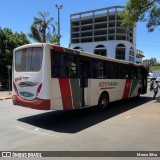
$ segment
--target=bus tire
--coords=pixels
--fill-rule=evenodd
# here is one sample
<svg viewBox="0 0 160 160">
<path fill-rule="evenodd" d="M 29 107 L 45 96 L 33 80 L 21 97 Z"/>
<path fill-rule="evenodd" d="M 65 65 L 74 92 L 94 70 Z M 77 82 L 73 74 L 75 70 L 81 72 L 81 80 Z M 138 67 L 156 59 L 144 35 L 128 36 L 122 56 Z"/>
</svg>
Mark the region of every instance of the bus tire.
<svg viewBox="0 0 160 160">
<path fill-rule="evenodd" d="M 141 88 L 139 88 L 138 91 L 138 93 L 136 97 L 139 98 L 141 93 Z"/>
<path fill-rule="evenodd" d="M 98 109 L 99 111 L 103 111 L 107 109 L 108 109 L 109 103 L 109 97 L 106 93 L 102 93 L 100 97 L 99 98 L 98 105 Z"/>
</svg>

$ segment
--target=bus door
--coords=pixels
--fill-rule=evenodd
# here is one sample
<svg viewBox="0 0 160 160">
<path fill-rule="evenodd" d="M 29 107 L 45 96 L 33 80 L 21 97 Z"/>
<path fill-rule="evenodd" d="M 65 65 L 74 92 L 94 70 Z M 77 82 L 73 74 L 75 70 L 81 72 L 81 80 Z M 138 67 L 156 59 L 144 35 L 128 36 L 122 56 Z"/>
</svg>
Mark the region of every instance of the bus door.
<svg viewBox="0 0 160 160">
<path fill-rule="evenodd" d="M 15 91 L 19 97 L 20 97 L 25 100 L 34 100 L 38 95 L 41 89 L 42 85 L 42 66 L 43 48 L 41 47 L 33 47 L 29 48 L 26 48 L 15 51 L 15 59 L 14 74 L 14 78 L 13 83 Z"/>
<path fill-rule="evenodd" d="M 80 85 L 81 89 L 82 93 L 81 91 L 82 96 L 81 94 L 82 98 L 82 107 L 85 106 L 89 106 L 89 92 L 88 83 L 88 79 L 90 75 L 90 65 L 89 61 L 82 59 L 80 61 Z"/>
<path fill-rule="evenodd" d="M 146 68 L 142 68 L 141 70 L 142 78 L 142 90 L 141 94 L 143 94 L 147 93 L 147 78 L 148 72 Z"/>
</svg>

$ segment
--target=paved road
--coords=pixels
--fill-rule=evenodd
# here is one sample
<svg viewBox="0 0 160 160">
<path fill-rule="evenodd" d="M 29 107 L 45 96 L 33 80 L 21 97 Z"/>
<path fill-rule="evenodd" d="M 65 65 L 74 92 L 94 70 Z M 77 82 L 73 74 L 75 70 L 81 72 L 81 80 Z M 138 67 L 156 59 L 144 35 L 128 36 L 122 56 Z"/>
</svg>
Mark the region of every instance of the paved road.
<svg viewBox="0 0 160 160">
<path fill-rule="evenodd" d="M 11 100 L 6 100 L 0 101 L 0 151 L 65 151 L 156 151 L 160 150 L 160 97 L 153 101 L 151 97 L 153 93 L 150 92 L 139 99 L 133 99 L 115 102 L 110 104 L 111 108 L 108 112 L 100 112 L 92 110 L 70 111 L 38 111 L 17 106 L 13 106 Z M 84 157 L 79 159 L 97 159 L 98 158 L 89 158 Z M 107 158 L 111 160 L 117 158 Z M 124 159 L 133 159 L 131 158 L 121 158 Z M 71 160 L 76 158 L 67 158 Z"/>
</svg>

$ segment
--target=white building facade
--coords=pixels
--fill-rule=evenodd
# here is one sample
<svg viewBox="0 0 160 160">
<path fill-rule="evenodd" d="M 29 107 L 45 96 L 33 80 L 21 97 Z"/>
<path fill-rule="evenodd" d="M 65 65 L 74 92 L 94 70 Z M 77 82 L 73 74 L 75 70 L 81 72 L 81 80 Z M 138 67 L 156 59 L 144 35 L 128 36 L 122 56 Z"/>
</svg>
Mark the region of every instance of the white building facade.
<svg viewBox="0 0 160 160">
<path fill-rule="evenodd" d="M 114 7 L 103 8 L 101 9 L 78 13 L 70 15 L 70 19 L 71 33 L 70 47 L 75 49 L 82 50 L 87 52 L 101 55 L 109 57 L 128 61 L 132 62 L 141 63 L 142 61 L 142 57 L 140 57 L 140 54 L 137 58 L 136 39 L 136 27 L 135 27 L 131 29 L 121 26 L 122 20 L 119 16 L 118 14 L 123 10 L 123 6 L 112 6 Z"/>
</svg>

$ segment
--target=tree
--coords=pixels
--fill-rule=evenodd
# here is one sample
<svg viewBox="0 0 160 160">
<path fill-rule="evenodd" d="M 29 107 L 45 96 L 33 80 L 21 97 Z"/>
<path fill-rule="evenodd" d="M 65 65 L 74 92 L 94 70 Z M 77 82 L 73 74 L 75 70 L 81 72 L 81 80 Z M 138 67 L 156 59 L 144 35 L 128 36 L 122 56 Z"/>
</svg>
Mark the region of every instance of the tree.
<svg viewBox="0 0 160 160">
<path fill-rule="evenodd" d="M 30 43 L 28 39 L 27 38 L 27 37 L 23 32 L 19 33 L 17 32 L 13 33 L 11 29 L 6 28 L 2 29 L 0 27 L 0 80 L 4 79 L 8 77 L 7 71 L 7 67 L 5 66 L 10 65 L 12 65 L 12 60 L 13 56 L 12 55 L 14 48 L 16 48 L 21 45 Z"/>
<path fill-rule="evenodd" d="M 150 57 L 150 62 L 151 66 L 153 66 L 157 64 L 157 59 L 152 57 L 151 59 Z"/>
<path fill-rule="evenodd" d="M 157 63 L 157 59 L 152 57 L 152 58 L 144 60 L 143 59 L 143 63 L 147 66 L 155 66 L 159 63 Z"/>
<path fill-rule="evenodd" d="M 38 13 L 40 16 L 40 18 L 38 18 L 34 17 L 33 25 L 32 23 L 30 30 L 31 28 L 31 34 L 30 32 L 29 37 L 34 39 L 36 41 L 42 43 L 50 42 L 52 40 L 56 38 L 55 29 L 55 27 L 53 23 L 51 22 L 53 22 L 53 18 L 52 17 L 48 19 L 47 18 L 49 15 L 49 13 L 43 12 L 38 12 Z"/>
<path fill-rule="evenodd" d="M 125 7 L 123 11 L 119 14 L 120 16 L 123 20 L 122 25 L 131 28 L 136 24 L 136 22 L 140 21 L 141 22 L 146 22 L 146 27 L 147 27 L 149 32 L 153 32 L 156 27 L 160 26 L 160 0 L 128 0 Z"/>
<path fill-rule="evenodd" d="M 59 45 L 59 40 L 62 36 L 61 35 L 59 36 L 56 32 L 53 36 L 52 38 L 51 36 L 50 42 L 53 43 L 54 43 Z"/>
</svg>

